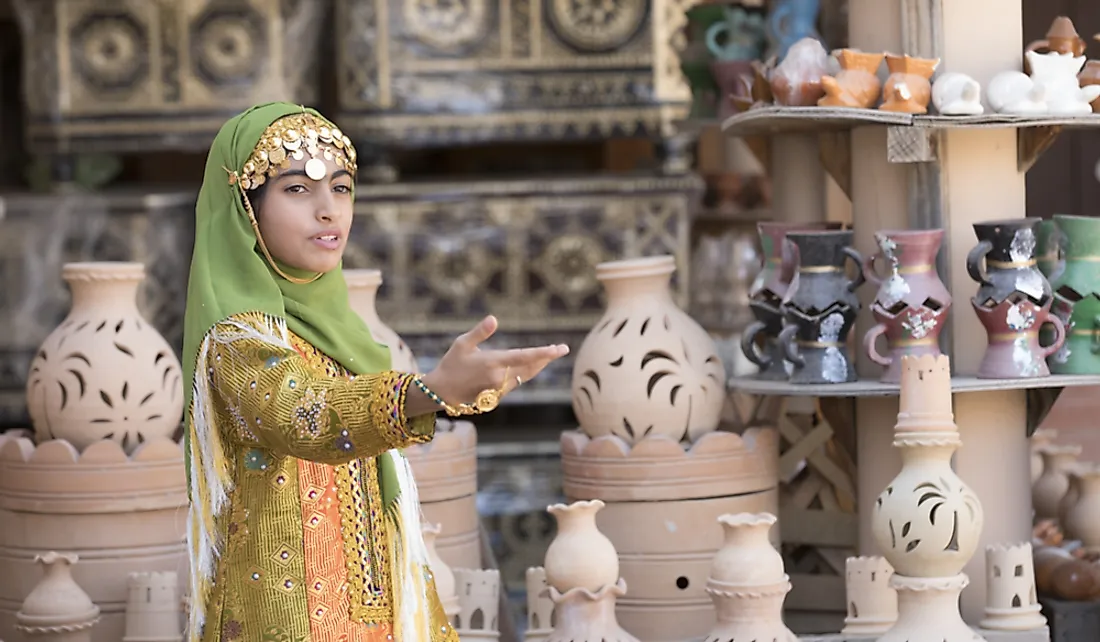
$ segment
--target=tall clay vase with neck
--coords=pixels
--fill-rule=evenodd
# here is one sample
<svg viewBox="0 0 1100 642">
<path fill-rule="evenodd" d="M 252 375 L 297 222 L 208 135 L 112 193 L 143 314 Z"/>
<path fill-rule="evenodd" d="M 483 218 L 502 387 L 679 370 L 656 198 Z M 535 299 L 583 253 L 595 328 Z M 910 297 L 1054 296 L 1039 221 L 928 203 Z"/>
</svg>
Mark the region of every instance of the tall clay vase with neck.
<svg viewBox="0 0 1100 642">
<path fill-rule="evenodd" d="M 382 321 L 377 312 L 376 301 L 377 292 L 382 283 L 382 274 L 380 270 L 368 269 L 344 269 L 344 275 L 348 290 L 350 306 L 366 323 L 376 341 L 390 348 L 392 369 L 399 372 L 414 373 L 418 371 L 416 358 L 410 349 L 398 334 Z"/>
<path fill-rule="evenodd" d="M 1039 451 L 1043 459 L 1043 472 L 1032 486 L 1032 501 L 1036 519 L 1059 519 L 1059 506 L 1069 488 L 1068 472 L 1082 451 L 1081 446 L 1067 445 L 1047 445 Z"/>
<path fill-rule="evenodd" d="M 660 256 L 603 263 L 597 266 L 597 279 L 603 284 L 608 299 L 605 313 L 584 340 L 575 358 L 572 380 L 572 405 L 582 430 L 592 438 L 613 434 L 631 444 L 650 436 L 662 435 L 677 441 L 694 441 L 717 428 L 725 396 L 725 370 L 713 341 L 703 328 L 675 304 L 670 291 L 670 279 L 676 267 L 672 256 Z"/>
<path fill-rule="evenodd" d="M 723 642 L 727 640 L 774 640 L 778 642 L 793 642 L 798 639 L 785 625 L 782 618 L 782 609 L 785 596 L 791 587 L 781 556 L 769 541 L 768 532 L 777 520 L 774 515 L 766 513 L 754 514 L 743 513 L 721 515 L 718 520 L 724 531 L 724 543 L 713 559 L 706 589 L 714 603 L 718 622 L 706 637 L 706 642 Z"/>
<path fill-rule="evenodd" d="M 66 319 L 44 340 L 31 364 L 27 387 L 27 404 L 38 442 L 62 438 L 80 450 L 97 441 L 113 438 L 128 454 L 150 438 L 172 437 L 181 424 L 183 408 L 183 385 L 180 365 L 171 346 L 142 315 L 137 308 L 138 289 L 146 274 L 143 264 L 104 262 L 100 263 L 70 263 L 63 266 L 62 275 L 72 292 L 72 306 Z"/>
<path fill-rule="evenodd" d="M 970 579 L 961 572 L 976 551 L 983 524 L 983 510 L 974 492 L 952 471 L 951 456 L 961 444 L 953 416 L 949 358 L 943 355 L 902 356 L 901 388 L 894 444 L 901 452 L 902 469 L 875 501 L 872 517 L 873 536 L 896 573 L 890 581 L 898 595 L 898 620 L 879 642 L 904 642 L 916 640 L 974 641 L 976 636 L 959 614 L 959 595 Z"/>
<path fill-rule="evenodd" d="M 544 564 L 547 584 L 563 594 L 577 587 L 595 593 L 606 587 L 615 585 L 619 577 L 619 565 L 618 556 L 613 544 L 596 526 L 596 515 L 605 503 L 598 499 L 564 504 L 551 505 L 547 509 L 557 521 L 557 533 L 546 552 Z"/>
</svg>

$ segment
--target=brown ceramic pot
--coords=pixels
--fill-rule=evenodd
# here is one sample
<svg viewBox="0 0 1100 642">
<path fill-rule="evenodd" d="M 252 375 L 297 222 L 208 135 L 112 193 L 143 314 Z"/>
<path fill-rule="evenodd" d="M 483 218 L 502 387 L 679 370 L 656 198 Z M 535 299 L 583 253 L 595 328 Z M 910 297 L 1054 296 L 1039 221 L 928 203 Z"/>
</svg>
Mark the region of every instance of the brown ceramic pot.
<svg viewBox="0 0 1100 642">
<path fill-rule="evenodd" d="M 835 77 L 823 76 L 821 81 L 825 96 L 817 102 L 819 106 L 865 108 L 871 108 L 877 100 L 881 86 L 877 72 L 885 54 L 861 52 L 849 49 L 843 49 L 835 55 L 842 69 Z"/>
<path fill-rule="evenodd" d="M 1084 54 L 1088 43 L 1080 37 L 1071 19 L 1065 16 L 1058 16 L 1053 21 L 1044 38 L 1029 43 L 1025 49 L 1026 52 L 1070 54 L 1076 57 Z M 1027 56 L 1024 56 L 1024 73 L 1030 74 L 1030 67 L 1027 61 Z"/>
<path fill-rule="evenodd" d="M 864 336 L 864 348 L 872 361 L 886 368 L 881 378 L 884 382 L 900 382 L 900 357 L 904 355 L 940 354 L 938 338 L 953 300 L 937 273 L 935 263 L 944 235 L 943 229 L 927 230 L 885 230 L 875 234 L 880 250 L 865 259 L 864 268 L 865 277 L 879 288 L 870 309 L 877 322 Z M 884 357 L 874 345 L 879 336 L 886 336 L 888 352 Z M 875 264 L 881 264 L 886 276 L 879 275 Z"/>
<path fill-rule="evenodd" d="M 907 55 L 901 56 L 886 54 L 885 59 L 890 74 L 883 86 L 883 103 L 879 106 L 880 110 L 886 111 L 919 114 L 927 114 L 927 106 L 931 97 L 931 78 L 939 63 L 939 59 L 925 59 L 911 57 Z"/>
<path fill-rule="evenodd" d="M 982 306 L 972 300 L 972 306 L 987 332 L 988 344 L 977 374 L 978 378 L 1003 378 L 1008 379 L 1041 377 L 1050 375 L 1045 359 L 1061 347 L 1065 338 L 1065 328 L 1063 322 L 1050 311 L 1050 299 L 1042 308 L 1023 295 L 1015 295 L 992 307 Z M 1048 323 L 1054 327 L 1055 335 L 1054 342 L 1046 347 L 1039 344 L 1039 328 Z"/>
</svg>

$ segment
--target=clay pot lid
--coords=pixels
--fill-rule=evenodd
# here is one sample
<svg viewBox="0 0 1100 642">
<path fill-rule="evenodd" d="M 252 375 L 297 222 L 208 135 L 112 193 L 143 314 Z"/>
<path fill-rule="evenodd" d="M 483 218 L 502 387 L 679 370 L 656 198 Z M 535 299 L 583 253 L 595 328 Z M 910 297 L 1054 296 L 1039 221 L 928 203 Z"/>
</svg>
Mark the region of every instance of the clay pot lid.
<svg viewBox="0 0 1100 642">
<path fill-rule="evenodd" d="M 62 270 L 62 278 L 67 281 L 78 280 L 142 280 L 145 276 L 145 267 L 143 263 L 135 262 L 106 262 L 73 262 L 64 264 Z"/>
<path fill-rule="evenodd" d="M 381 285 L 382 281 L 382 275 L 381 270 L 375 269 L 344 269 L 343 273 L 346 284 L 350 287 L 368 287 Z"/>
<path fill-rule="evenodd" d="M 1066 16 L 1058 16 L 1053 21 L 1050 28 L 1046 34 L 1047 40 L 1055 38 L 1071 39 L 1080 38 L 1071 19 Z"/>
</svg>

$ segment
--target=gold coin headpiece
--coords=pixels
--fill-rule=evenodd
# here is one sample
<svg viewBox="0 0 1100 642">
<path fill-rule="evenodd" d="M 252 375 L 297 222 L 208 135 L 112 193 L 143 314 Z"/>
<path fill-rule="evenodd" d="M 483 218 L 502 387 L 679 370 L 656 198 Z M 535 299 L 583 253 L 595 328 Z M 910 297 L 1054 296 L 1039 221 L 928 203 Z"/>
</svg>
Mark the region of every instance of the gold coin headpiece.
<svg viewBox="0 0 1100 642">
<path fill-rule="evenodd" d="M 309 156 L 305 166 L 305 172 L 309 178 L 319 181 L 327 175 L 327 167 L 324 160 L 331 160 L 339 167 L 349 172 L 354 179 L 357 171 L 356 152 L 350 139 L 331 123 L 308 112 L 282 117 L 266 128 L 250 157 L 239 174 L 231 174 L 230 182 L 240 181 L 241 187 L 246 190 L 257 188 L 289 166 L 292 160 L 301 160 Z"/>
</svg>

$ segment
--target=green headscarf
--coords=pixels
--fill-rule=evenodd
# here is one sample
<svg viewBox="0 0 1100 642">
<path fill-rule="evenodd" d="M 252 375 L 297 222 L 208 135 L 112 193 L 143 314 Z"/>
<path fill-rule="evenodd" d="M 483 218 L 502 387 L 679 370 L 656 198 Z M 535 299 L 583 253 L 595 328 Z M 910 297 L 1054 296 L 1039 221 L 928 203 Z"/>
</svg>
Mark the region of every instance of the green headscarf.
<svg viewBox="0 0 1100 642">
<path fill-rule="evenodd" d="M 304 108 L 290 103 L 276 102 L 254 106 L 225 123 L 217 135 L 210 150 L 196 208 L 195 241 L 189 280 L 184 326 L 183 359 L 186 409 L 191 409 L 194 372 L 202 340 L 217 323 L 240 313 L 259 312 L 286 320 L 288 328 L 354 374 L 376 373 L 390 368 L 390 350 L 374 340 L 364 321 L 351 308 L 341 267 L 308 284 L 295 284 L 278 275 L 258 249 L 257 240 L 237 186 L 230 184 L 228 170 L 241 171 L 266 128 L 280 118 L 302 112 Z M 380 457 L 380 477 L 384 506 L 391 507 L 398 491 L 397 475 L 390 457 Z M 281 264 L 280 269 L 288 275 L 306 277 L 311 275 Z M 324 119 L 316 110 L 306 109 L 309 113 Z M 190 449 L 185 440 L 184 452 L 190 457 Z M 191 426 L 183 433 L 188 440 Z M 190 461 L 185 464 L 190 478 Z"/>
</svg>

